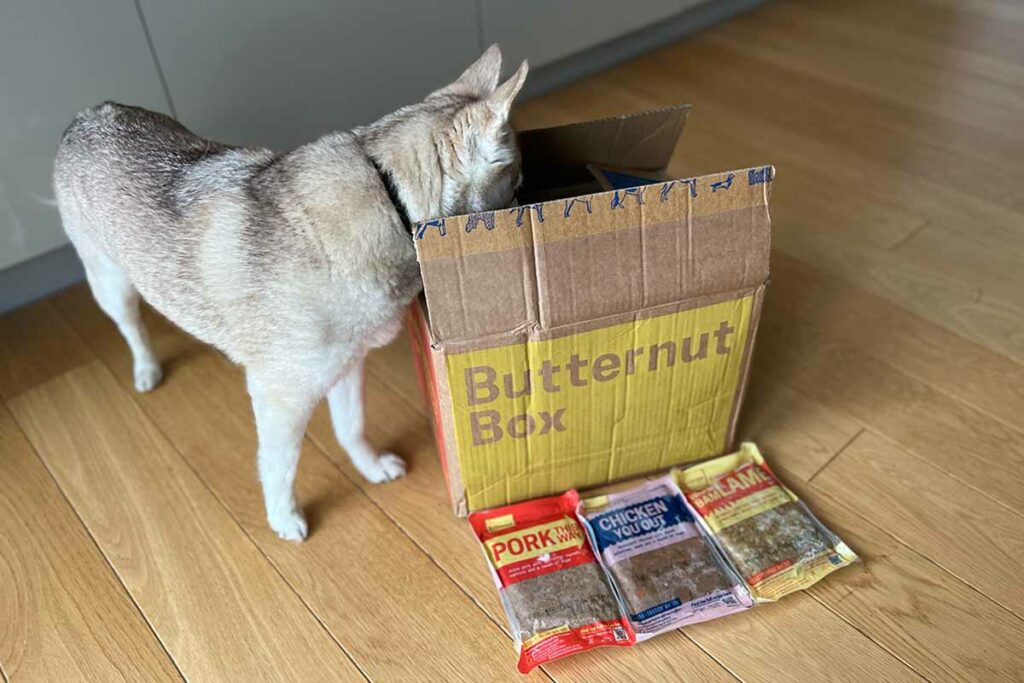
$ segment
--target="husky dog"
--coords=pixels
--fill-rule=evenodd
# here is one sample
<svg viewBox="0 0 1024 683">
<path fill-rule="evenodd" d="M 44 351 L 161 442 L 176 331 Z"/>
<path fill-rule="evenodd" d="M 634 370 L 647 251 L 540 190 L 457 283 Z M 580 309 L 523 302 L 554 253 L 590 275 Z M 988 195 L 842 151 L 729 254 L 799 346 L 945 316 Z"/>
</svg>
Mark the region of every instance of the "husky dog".
<svg viewBox="0 0 1024 683">
<path fill-rule="evenodd" d="M 245 368 L 258 433 L 258 467 L 269 526 L 283 539 L 301 541 L 308 526 L 292 491 L 301 443 L 312 408 L 326 395 L 336 436 L 361 474 L 375 484 L 403 476 L 406 465 L 397 455 L 376 453 L 364 439 L 362 379 L 365 354 L 395 338 L 406 307 L 422 288 L 409 223 L 447 215 L 508 207 L 521 180 L 519 151 L 508 120 L 510 108 L 527 75 L 527 63 L 499 87 L 500 51 L 493 45 L 454 82 L 368 126 L 330 134 L 288 153 L 234 147 L 199 138 L 170 117 L 138 108 L 106 103 L 79 113 L 61 139 L 55 164 L 54 185 L 64 227 L 85 266 L 88 282 L 100 307 L 114 320 L 132 352 L 135 389 L 148 392 L 162 380 L 162 373 L 139 316 L 139 295 L 187 332 L 215 346 Z"/>
</svg>

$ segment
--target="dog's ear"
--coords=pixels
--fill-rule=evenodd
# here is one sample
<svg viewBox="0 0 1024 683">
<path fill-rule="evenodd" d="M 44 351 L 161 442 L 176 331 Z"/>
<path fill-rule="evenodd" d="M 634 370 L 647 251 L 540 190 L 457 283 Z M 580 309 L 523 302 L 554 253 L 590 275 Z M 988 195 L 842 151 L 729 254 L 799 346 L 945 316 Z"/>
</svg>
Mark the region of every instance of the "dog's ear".
<svg viewBox="0 0 1024 683">
<path fill-rule="evenodd" d="M 501 52 L 497 44 L 493 44 L 482 54 L 480 58 L 465 70 L 457 80 L 437 92 L 467 95 L 482 98 L 489 96 L 495 91 L 500 73 L 501 67 Z"/>
<path fill-rule="evenodd" d="M 529 69 L 527 61 L 525 59 L 514 74 L 502 84 L 495 89 L 487 98 L 487 103 L 502 125 L 507 121 L 514 100 L 523 86 Z"/>
</svg>

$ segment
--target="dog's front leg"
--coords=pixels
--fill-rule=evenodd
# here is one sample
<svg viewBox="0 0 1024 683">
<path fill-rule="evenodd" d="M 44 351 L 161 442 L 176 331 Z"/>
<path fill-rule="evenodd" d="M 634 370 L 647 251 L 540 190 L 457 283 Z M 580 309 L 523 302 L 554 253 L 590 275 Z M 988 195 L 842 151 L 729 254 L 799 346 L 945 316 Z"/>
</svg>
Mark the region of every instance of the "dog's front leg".
<svg viewBox="0 0 1024 683">
<path fill-rule="evenodd" d="M 295 499 L 294 482 L 305 429 L 316 400 L 315 395 L 307 395 L 293 385 L 284 384 L 277 378 L 267 381 L 250 372 L 247 378 L 249 391 L 253 404 L 258 436 L 258 467 L 269 526 L 284 540 L 303 541 L 307 534 L 307 523 Z"/>
<path fill-rule="evenodd" d="M 345 373 L 328 393 L 328 400 L 332 422 L 338 442 L 347 452 L 354 466 L 371 483 L 379 483 L 399 478 L 405 474 L 405 462 L 398 456 L 388 453 L 378 455 L 365 439 L 364 432 L 364 409 L 363 390 L 364 360 L 362 357 Z"/>
</svg>

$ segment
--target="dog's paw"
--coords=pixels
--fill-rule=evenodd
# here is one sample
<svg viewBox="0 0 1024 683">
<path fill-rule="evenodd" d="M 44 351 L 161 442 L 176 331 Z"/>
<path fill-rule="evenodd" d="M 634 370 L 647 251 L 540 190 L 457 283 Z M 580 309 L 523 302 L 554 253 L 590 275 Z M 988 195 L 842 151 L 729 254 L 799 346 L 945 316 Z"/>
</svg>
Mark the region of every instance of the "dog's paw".
<svg viewBox="0 0 1024 683">
<path fill-rule="evenodd" d="M 391 481 L 399 478 L 405 475 L 406 471 L 406 466 L 404 461 L 399 457 L 393 454 L 385 453 L 378 456 L 375 463 L 366 469 L 363 473 L 366 479 L 372 483 L 381 483 Z"/>
<path fill-rule="evenodd" d="M 284 512 L 268 515 L 268 521 L 269 525 L 281 539 L 288 541 L 300 542 L 306 539 L 308 530 L 307 523 L 302 513 L 298 511 L 291 510 Z"/>
<path fill-rule="evenodd" d="M 149 364 L 139 366 L 134 369 L 134 383 L 135 389 L 139 392 L 147 392 L 159 385 L 163 377 L 162 371 L 159 365 Z"/>
</svg>

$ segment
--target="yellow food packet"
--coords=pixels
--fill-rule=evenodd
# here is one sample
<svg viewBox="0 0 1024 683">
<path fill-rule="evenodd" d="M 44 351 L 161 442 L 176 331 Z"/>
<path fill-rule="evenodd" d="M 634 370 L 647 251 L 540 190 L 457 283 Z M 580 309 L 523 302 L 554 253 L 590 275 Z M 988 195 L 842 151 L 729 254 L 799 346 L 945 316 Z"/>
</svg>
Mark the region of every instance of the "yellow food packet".
<svg viewBox="0 0 1024 683">
<path fill-rule="evenodd" d="M 774 601 L 790 593 L 807 588 L 828 574 L 855 561 L 858 557 L 849 547 L 819 521 L 802 501 L 779 481 L 767 464 L 754 443 L 744 443 L 739 451 L 673 473 L 692 510 L 741 577 L 757 601 Z"/>
</svg>

